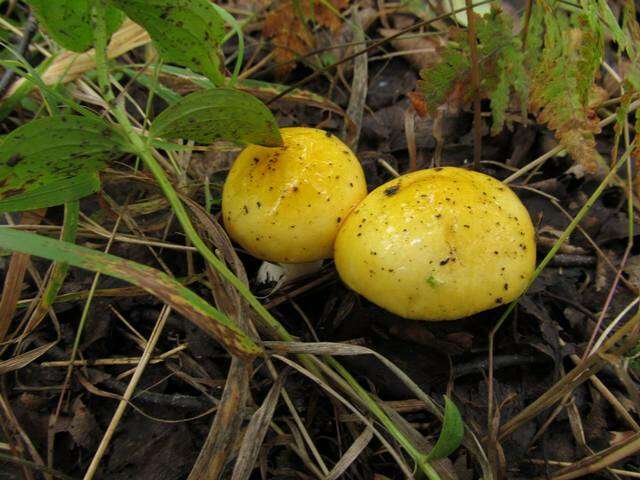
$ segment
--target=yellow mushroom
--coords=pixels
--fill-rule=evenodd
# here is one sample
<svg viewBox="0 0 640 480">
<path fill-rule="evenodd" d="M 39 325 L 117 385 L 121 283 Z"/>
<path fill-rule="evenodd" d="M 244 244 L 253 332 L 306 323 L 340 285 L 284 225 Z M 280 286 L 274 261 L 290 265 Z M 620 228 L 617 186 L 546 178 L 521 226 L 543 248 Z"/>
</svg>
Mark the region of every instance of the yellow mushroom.
<svg viewBox="0 0 640 480">
<path fill-rule="evenodd" d="M 523 293 L 535 267 L 536 256 L 534 227 L 527 211 L 516 195 L 508 187 L 489 176 L 459 168 L 447 167 L 430 169 L 407 174 L 385 184 L 370 193 L 348 217 L 339 232 L 335 246 L 335 261 L 338 272 L 347 285 L 374 303 L 402 317 L 423 320 L 448 320 L 461 318 L 514 300 Z"/>
<path fill-rule="evenodd" d="M 243 150 L 235 161 L 224 185 L 222 200 L 222 211 L 224 224 L 229 236 L 255 257 L 272 262 L 291 263 L 311 262 L 331 257 L 336 236 L 340 226 L 349 213 L 367 194 L 366 183 L 360 163 L 351 150 L 335 136 L 320 129 L 293 127 L 280 129 L 284 145 L 275 149 L 250 144 Z"/>
</svg>

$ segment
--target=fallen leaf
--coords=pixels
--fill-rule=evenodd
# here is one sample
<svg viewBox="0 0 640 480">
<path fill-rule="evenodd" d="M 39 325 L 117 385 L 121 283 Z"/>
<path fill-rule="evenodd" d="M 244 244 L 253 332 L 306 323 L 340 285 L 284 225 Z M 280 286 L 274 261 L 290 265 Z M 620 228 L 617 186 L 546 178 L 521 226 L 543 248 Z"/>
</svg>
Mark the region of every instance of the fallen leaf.
<svg viewBox="0 0 640 480">
<path fill-rule="evenodd" d="M 94 416 L 78 397 L 74 402 L 73 407 L 73 417 L 68 425 L 67 429 L 76 444 L 88 450 L 94 451 L 102 435 L 102 433 Z"/>
<path fill-rule="evenodd" d="M 324 2 L 319 2 L 286 0 L 282 2 L 274 2 L 277 6 L 267 14 L 263 25 L 262 34 L 271 39 L 274 46 L 275 61 L 278 65 L 277 75 L 283 77 L 292 71 L 296 64 L 295 59 L 311 51 L 315 46 L 315 40 L 312 31 L 313 27 L 308 20 L 312 20 L 316 26 L 327 28 L 332 33 L 337 32 L 342 22 L 336 12 L 347 8 L 349 4 L 349 0 L 329 0 L 325 3 L 330 4 L 333 8 L 328 7 Z"/>
</svg>

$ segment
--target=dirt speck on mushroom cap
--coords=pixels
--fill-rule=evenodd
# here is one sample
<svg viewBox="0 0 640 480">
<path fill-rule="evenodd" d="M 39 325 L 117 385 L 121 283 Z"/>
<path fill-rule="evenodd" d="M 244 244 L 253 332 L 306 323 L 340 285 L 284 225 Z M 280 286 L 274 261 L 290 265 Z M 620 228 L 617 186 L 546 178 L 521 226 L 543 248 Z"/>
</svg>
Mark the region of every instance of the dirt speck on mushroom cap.
<svg viewBox="0 0 640 480">
<path fill-rule="evenodd" d="M 336 240 L 335 261 L 341 277 L 350 287 L 381 307 L 406 318 L 429 320 L 458 319 L 509 302 L 522 293 L 535 267 L 535 232 L 529 214 L 518 198 L 509 188 L 490 176 L 453 167 L 419 171 L 403 176 L 377 188 L 346 219 Z"/>
<path fill-rule="evenodd" d="M 332 257 L 334 241 L 340 226 L 349 213 L 367 194 L 366 183 L 361 165 L 351 150 L 335 136 L 318 129 L 298 127 L 280 129 L 285 147 L 270 148 L 253 145 L 246 147 L 236 159 L 224 185 L 222 203 L 223 222 L 230 236 L 255 257 L 271 261 L 289 263 L 308 262 Z"/>
</svg>

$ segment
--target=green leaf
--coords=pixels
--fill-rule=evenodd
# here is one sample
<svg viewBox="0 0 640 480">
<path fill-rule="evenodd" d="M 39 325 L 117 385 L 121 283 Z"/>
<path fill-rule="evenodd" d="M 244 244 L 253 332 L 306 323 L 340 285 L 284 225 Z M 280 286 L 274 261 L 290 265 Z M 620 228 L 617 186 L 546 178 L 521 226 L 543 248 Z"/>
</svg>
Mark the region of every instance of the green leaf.
<svg viewBox="0 0 640 480">
<path fill-rule="evenodd" d="M 98 118 L 63 115 L 35 120 L 24 125 L 10 133 L 0 145 L 0 212 L 28 210 L 58 205 L 67 201 L 76 200 L 98 190 L 100 185 L 97 173 L 113 155 L 123 150 L 124 143 L 118 133 Z"/>
<path fill-rule="evenodd" d="M 442 428 L 435 446 L 427 456 L 427 460 L 431 461 L 447 457 L 457 449 L 461 445 L 464 435 L 464 424 L 460 413 L 457 407 L 449 398 L 445 396 L 445 408 Z"/>
<path fill-rule="evenodd" d="M 77 52 L 84 52 L 93 46 L 93 24 L 91 16 L 92 10 L 91 0 L 26 0 L 32 6 L 37 19 L 51 37 L 64 48 Z M 106 12 L 107 31 L 110 35 L 118 29 L 123 19 L 122 12 L 115 8 L 109 7 Z"/>
<path fill-rule="evenodd" d="M 262 352 L 262 348 L 249 337 L 230 319 L 223 313 L 212 306 L 202 298 L 164 273 L 150 267 L 118 257 L 63 241 L 55 240 L 42 236 L 5 227 L 0 227 L 0 248 L 37 256 L 57 262 L 63 262 L 73 266 L 104 274 L 128 282 L 137 286 L 167 303 L 225 346 L 230 352 L 243 358 L 250 358 Z"/>
<path fill-rule="evenodd" d="M 187 67 L 210 78 L 214 84 L 221 85 L 225 79 L 220 70 L 219 46 L 224 37 L 224 21 L 208 0 L 109 0 L 111 4 L 121 9 L 134 21 L 146 29 L 163 59 L 168 62 Z"/>
<path fill-rule="evenodd" d="M 269 109 L 254 96 L 240 91 L 226 88 L 220 88 L 195 92 L 183 98 L 166 109 L 153 122 L 150 132 L 152 137 L 179 138 L 205 143 L 212 143 L 217 140 L 225 140 L 240 143 L 250 143 L 273 147 L 282 145 L 282 140 L 275 120 Z"/>
</svg>

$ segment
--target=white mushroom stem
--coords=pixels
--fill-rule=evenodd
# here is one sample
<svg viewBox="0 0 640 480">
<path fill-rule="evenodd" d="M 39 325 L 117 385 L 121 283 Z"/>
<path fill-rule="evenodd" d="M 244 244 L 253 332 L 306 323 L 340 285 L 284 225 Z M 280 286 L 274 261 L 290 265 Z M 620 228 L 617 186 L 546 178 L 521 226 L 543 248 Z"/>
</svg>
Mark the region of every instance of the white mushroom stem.
<svg viewBox="0 0 640 480">
<path fill-rule="evenodd" d="M 263 262 L 257 273 L 257 283 L 262 284 L 276 282 L 275 290 L 289 283 L 298 278 L 317 272 L 322 266 L 323 260 L 319 260 L 314 262 L 302 263 L 284 263 L 276 264 L 269 262 Z"/>
</svg>

